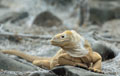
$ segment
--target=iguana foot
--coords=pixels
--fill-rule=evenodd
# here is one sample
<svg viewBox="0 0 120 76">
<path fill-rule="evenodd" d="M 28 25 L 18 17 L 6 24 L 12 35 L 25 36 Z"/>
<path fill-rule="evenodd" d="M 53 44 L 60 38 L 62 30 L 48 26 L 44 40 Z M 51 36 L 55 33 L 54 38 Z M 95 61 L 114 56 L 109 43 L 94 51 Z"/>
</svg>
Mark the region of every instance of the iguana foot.
<svg viewBox="0 0 120 76">
<path fill-rule="evenodd" d="M 88 66 L 84 64 L 80 63 L 76 63 L 75 66 L 78 67 L 79 67 L 83 68 L 88 69 Z"/>
<path fill-rule="evenodd" d="M 93 72 L 100 73 L 104 74 L 105 73 L 101 71 L 101 70 L 90 67 L 87 69 Z"/>
</svg>

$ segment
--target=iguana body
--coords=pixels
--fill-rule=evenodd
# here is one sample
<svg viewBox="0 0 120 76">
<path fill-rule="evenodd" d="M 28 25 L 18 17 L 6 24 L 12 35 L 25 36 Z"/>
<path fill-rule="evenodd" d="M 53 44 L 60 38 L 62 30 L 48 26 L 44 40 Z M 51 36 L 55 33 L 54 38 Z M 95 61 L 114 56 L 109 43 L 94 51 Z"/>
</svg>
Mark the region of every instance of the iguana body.
<svg viewBox="0 0 120 76">
<path fill-rule="evenodd" d="M 57 52 L 55 56 L 48 58 L 38 57 L 25 54 L 19 51 L 12 51 L 14 50 L 9 51 L 5 50 L 7 51 L 2 51 L 3 53 L 16 55 L 21 57 L 31 62 L 36 65 L 42 67 L 42 66 L 44 67 L 48 67 L 46 68 L 51 69 L 55 67 L 55 66 L 62 65 L 69 65 L 74 66 L 79 65 L 79 66 L 87 68 L 94 71 L 101 72 L 101 63 L 102 59 L 100 55 L 96 52 L 93 52 L 91 47 L 87 40 L 76 32 L 72 30 L 73 31 L 67 30 L 69 31 L 66 31 L 62 33 L 60 33 L 54 36 L 51 41 L 51 44 L 57 46 L 61 47 L 61 49 Z"/>
</svg>

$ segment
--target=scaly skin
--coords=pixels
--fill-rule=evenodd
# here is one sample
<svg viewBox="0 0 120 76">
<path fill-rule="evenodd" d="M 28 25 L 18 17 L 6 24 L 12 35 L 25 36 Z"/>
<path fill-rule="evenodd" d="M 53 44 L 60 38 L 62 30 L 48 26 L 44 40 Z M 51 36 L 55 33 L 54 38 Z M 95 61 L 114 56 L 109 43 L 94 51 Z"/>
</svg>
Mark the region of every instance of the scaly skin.
<svg viewBox="0 0 120 76">
<path fill-rule="evenodd" d="M 42 67 L 47 67 L 45 68 L 51 69 L 55 67 L 56 66 L 63 65 L 80 66 L 96 72 L 101 72 L 101 63 L 102 59 L 100 55 L 96 52 L 93 52 L 91 47 L 88 41 L 83 37 L 73 30 L 68 30 L 62 33 L 60 33 L 54 36 L 51 40 L 51 44 L 55 46 L 61 47 L 61 49 L 57 52 L 55 56 L 47 58 L 46 56 L 46 58 L 33 56 L 25 54 L 19 51 L 11 50 L 6 50 L 2 51 L 3 53 L 16 55 L 25 59 L 31 62 L 35 65 Z"/>
</svg>

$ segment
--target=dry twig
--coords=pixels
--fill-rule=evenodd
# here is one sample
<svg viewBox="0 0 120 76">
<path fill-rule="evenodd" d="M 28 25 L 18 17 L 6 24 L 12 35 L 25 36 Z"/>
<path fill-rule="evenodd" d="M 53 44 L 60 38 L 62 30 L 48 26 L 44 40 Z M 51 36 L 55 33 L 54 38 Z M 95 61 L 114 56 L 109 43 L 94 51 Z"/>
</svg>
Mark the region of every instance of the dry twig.
<svg viewBox="0 0 120 76">
<path fill-rule="evenodd" d="M 0 36 L 8 37 L 12 36 L 10 37 L 17 37 L 24 38 L 28 38 L 39 39 L 37 38 L 44 39 L 51 39 L 53 37 L 49 35 L 38 35 L 26 34 L 16 33 L 4 32 L 0 32 Z"/>
</svg>

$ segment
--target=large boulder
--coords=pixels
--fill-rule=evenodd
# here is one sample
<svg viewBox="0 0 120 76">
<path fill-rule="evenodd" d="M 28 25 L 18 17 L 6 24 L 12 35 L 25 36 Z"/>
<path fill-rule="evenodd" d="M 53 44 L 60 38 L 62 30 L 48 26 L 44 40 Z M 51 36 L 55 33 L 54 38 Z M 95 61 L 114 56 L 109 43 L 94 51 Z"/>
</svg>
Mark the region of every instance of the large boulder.
<svg viewBox="0 0 120 76">
<path fill-rule="evenodd" d="M 47 26 L 45 27 L 57 26 L 62 25 L 62 22 L 59 18 L 49 11 L 45 11 L 37 15 L 34 21 L 33 20 L 33 24 L 37 25 L 38 26 L 44 26 L 42 27 Z"/>
<path fill-rule="evenodd" d="M 100 41 L 97 41 L 93 43 L 92 46 L 93 51 L 98 52 L 102 57 L 102 59 L 103 61 L 115 58 L 120 52 L 118 48 L 108 43 Z"/>
<path fill-rule="evenodd" d="M 107 75 L 93 72 L 87 70 L 82 68 L 71 66 L 59 66 L 57 67 L 56 67 L 50 71 L 48 72 L 43 73 L 39 72 L 35 72 L 30 75 L 31 76 L 107 76 Z"/>
<path fill-rule="evenodd" d="M 71 66 L 59 66 L 61 67 L 57 67 L 52 70 L 54 73 L 60 76 L 107 76 L 107 75 L 93 72 L 89 71 L 85 69 L 80 68 Z"/>
<path fill-rule="evenodd" d="M 97 35 L 96 35 L 92 32 L 88 32 L 90 33 L 82 33 L 83 37 L 84 36 L 86 40 L 88 40 L 91 45 L 91 46 L 93 50 L 94 51 L 99 53 L 102 57 L 102 59 L 103 61 L 115 58 L 120 52 L 119 48 L 112 44 L 111 44 L 108 42 L 100 40 Z M 102 36 L 100 36 L 104 38 L 106 37 Z M 112 38 L 107 38 L 110 39 Z"/>
</svg>

